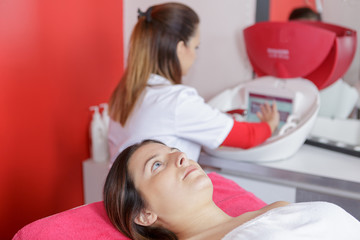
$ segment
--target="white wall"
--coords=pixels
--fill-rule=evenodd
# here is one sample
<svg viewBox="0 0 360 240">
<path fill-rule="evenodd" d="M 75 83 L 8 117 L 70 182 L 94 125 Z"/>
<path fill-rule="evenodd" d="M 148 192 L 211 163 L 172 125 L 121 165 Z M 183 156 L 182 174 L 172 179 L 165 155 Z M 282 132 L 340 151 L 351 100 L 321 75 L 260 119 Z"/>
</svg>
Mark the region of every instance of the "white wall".
<svg viewBox="0 0 360 240">
<path fill-rule="evenodd" d="M 323 11 L 322 18 L 323 16 L 323 21 L 350 28 L 357 31 L 357 50 L 353 61 L 348 71 L 344 76 L 344 80 L 352 85 L 359 84 L 360 80 L 360 56 L 359 52 L 360 42 L 360 0 L 327 0 L 323 2 Z"/>
<path fill-rule="evenodd" d="M 244 28 L 253 24 L 255 20 L 256 1 L 252 0 L 195 0 L 179 0 L 183 3 L 194 9 L 200 17 L 200 47 L 198 51 L 198 57 L 194 65 L 188 74 L 183 80 L 185 84 L 195 87 L 202 96 L 207 100 L 224 89 L 231 87 L 242 81 L 250 80 L 252 77 L 252 69 L 246 55 L 242 32 Z M 128 43 L 132 29 L 137 20 L 137 9 L 140 8 L 143 12 L 150 6 L 156 4 L 166 2 L 157 0 L 124 0 L 124 27 L 125 59 L 128 51 Z"/>
</svg>

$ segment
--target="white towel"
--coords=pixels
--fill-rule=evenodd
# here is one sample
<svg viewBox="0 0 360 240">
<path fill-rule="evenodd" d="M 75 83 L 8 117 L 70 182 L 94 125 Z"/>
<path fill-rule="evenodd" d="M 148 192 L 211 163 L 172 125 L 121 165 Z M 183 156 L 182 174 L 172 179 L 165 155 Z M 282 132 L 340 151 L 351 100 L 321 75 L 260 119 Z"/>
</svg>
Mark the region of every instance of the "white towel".
<svg viewBox="0 0 360 240">
<path fill-rule="evenodd" d="M 304 203 L 298 203 L 290 204 L 286 206 L 273 209 L 241 225 L 226 235 L 222 240 L 245 240 L 249 239 L 254 240 L 270 240 L 274 239 L 279 240 L 337 240 L 341 239 L 352 240 L 360 240 L 360 222 L 343 209 L 336 205 L 325 202 L 308 202 Z"/>
</svg>

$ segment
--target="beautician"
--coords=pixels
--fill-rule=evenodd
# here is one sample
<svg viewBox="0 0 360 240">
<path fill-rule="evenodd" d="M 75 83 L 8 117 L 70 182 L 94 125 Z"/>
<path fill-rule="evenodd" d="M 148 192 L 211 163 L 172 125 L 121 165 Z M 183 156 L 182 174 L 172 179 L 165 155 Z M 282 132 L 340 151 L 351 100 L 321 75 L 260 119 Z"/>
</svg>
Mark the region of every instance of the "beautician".
<svg viewBox="0 0 360 240">
<path fill-rule="evenodd" d="M 201 147 L 216 148 L 220 146 L 226 146 L 237 147 L 246 149 L 260 144 L 269 138 L 279 123 L 279 114 L 275 105 L 264 104 L 258 114 L 261 123 L 236 122 L 232 117 L 207 105 L 194 88 L 182 85 L 182 76 L 186 75 L 196 58 L 196 50 L 199 46 L 199 17 L 193 10 L 183 4 L 173 3 L 151 6 L 145 13 L 139 11 L 138 21 L 133 30 L 130 41 L 130 45 L 126 68 L 121 80 L 111 96 L 109 107 L 111 119 L 108 138 L 112 160 L 126 147 L 144 139 L 156 139 L 187 153 L 190 159 L 197 161 Z"/>
</svg>

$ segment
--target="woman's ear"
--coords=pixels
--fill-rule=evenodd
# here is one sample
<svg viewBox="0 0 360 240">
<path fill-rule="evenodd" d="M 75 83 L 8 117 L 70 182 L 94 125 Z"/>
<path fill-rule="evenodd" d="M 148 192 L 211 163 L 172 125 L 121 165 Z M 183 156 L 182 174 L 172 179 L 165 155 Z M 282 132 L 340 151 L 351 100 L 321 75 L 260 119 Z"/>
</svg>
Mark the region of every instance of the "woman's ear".
<svg viewBox="0 0 360 240">
<path fill-rule="evenodd" d="M 184 53 L 184 52 L 186 48 L 185 42 L 183 41 L 179 41 L 177 44 L 177 55 L 179 59 L 181 58 Z"/>
<path fill-rule="evenodd" d="M 154 212 L 144 209 L 140 212 L 140 214 L 135 218 L 134 222 L 139 225 L 145 226 L 149 226 L 153 224 L 157 220 L 157 216 Z"/>
</svg>

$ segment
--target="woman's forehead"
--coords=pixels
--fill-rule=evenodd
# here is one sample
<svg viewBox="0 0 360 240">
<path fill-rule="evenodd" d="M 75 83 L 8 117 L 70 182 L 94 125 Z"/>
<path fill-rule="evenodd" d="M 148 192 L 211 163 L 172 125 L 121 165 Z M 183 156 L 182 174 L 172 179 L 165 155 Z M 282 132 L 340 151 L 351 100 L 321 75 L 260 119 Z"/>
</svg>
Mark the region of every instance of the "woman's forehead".
<svg viewBox="0 0 360 240">
<path fill-rule="evenodd" d="M 141 163 L 146 161 L 147 157 L 150 157 L 160 151 L 163 150 L 170 149 L 167 146 L 162 144 L 153 142 L 149 142 L 139 147 L 132 155 L 129 160 L 129 168 L 132 163 L 136 162 L 136 165 L 141 164 Z"/>
</svg>

